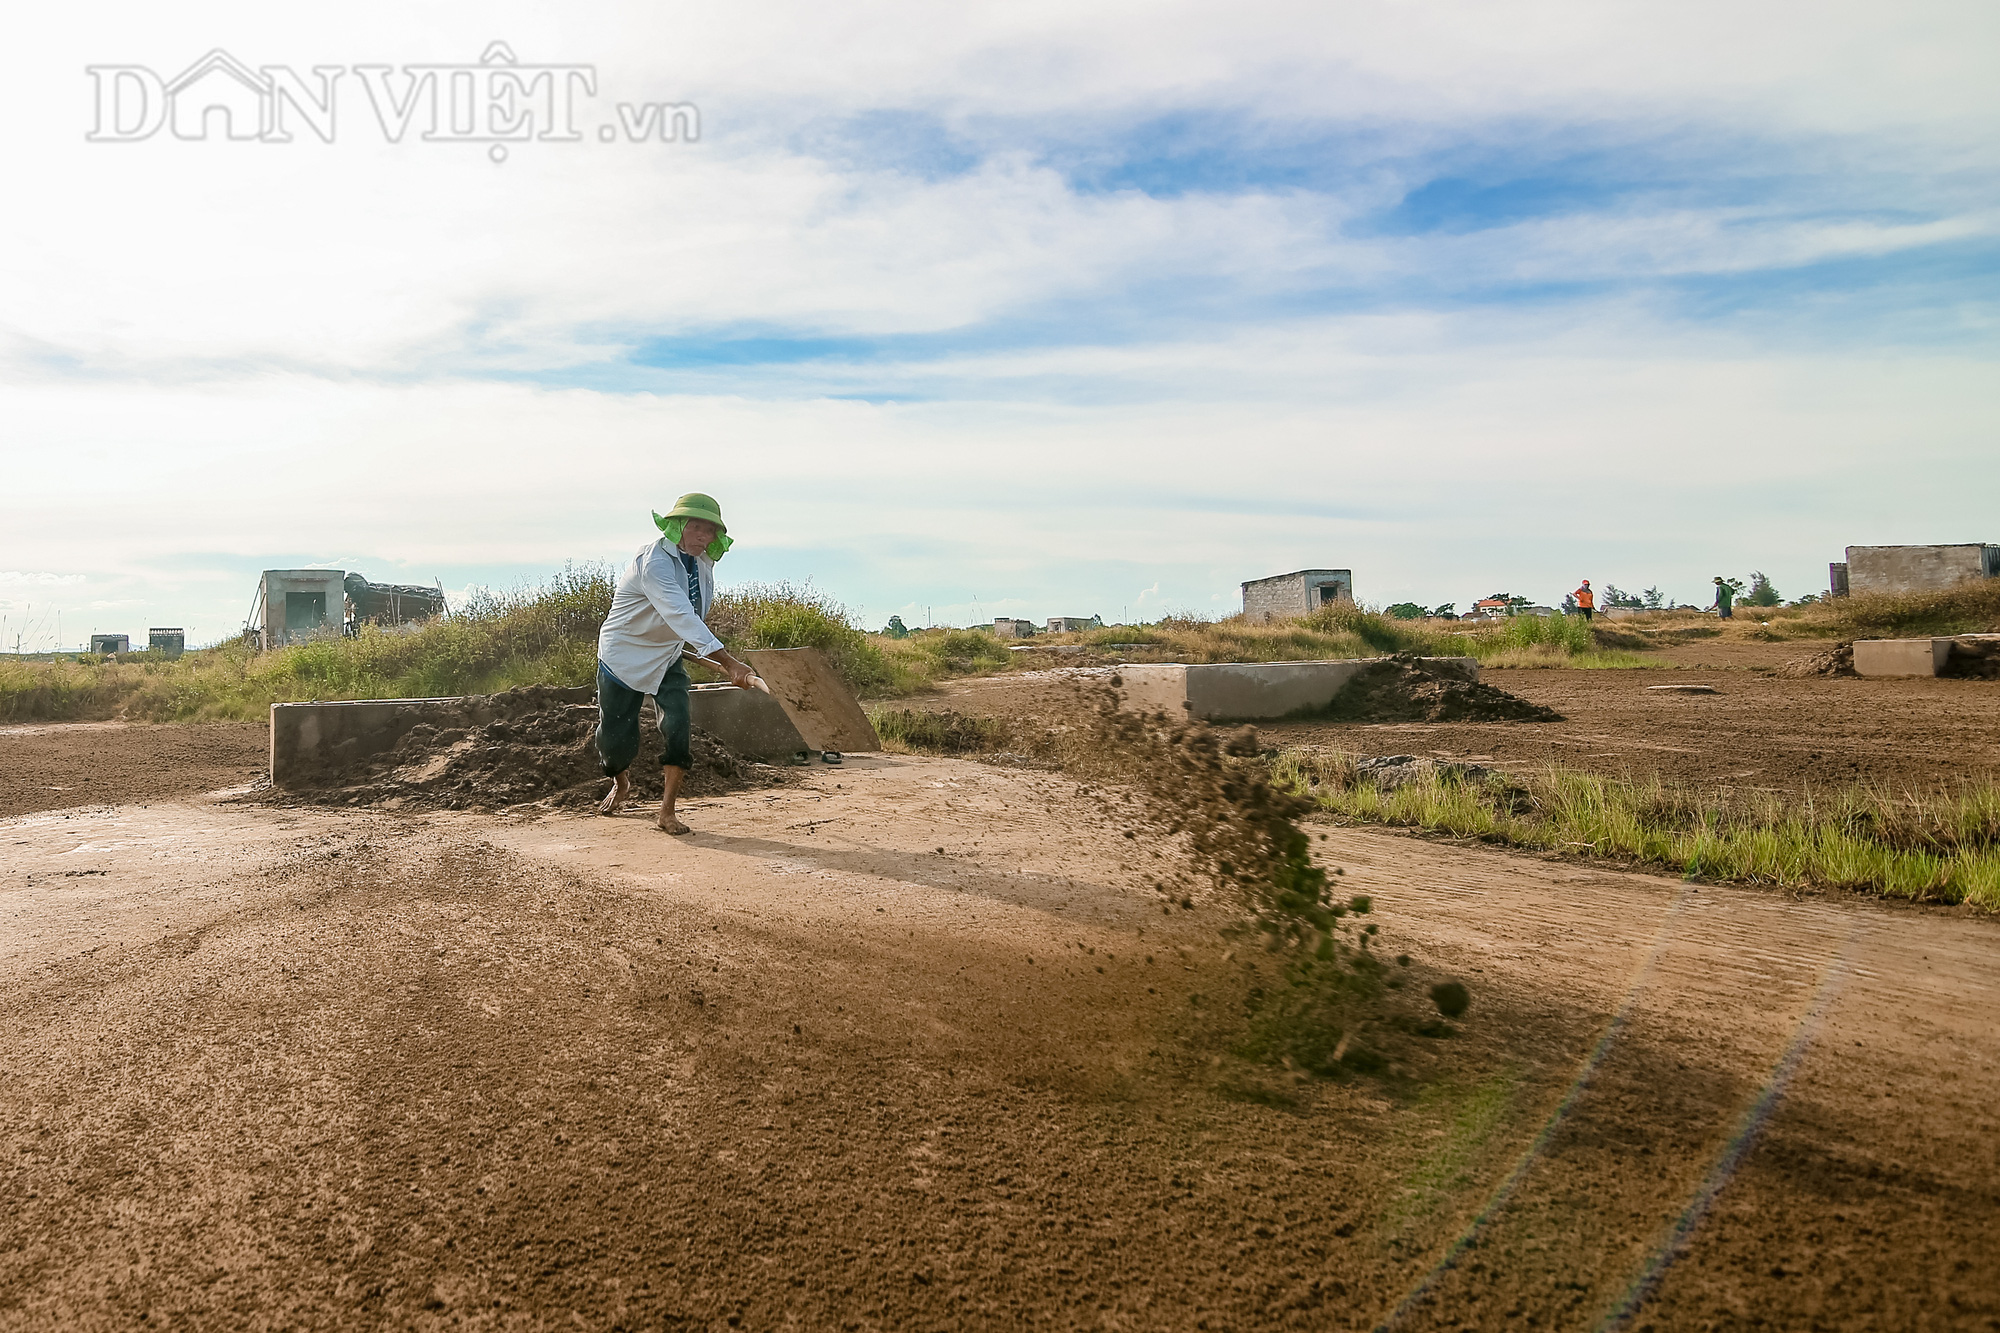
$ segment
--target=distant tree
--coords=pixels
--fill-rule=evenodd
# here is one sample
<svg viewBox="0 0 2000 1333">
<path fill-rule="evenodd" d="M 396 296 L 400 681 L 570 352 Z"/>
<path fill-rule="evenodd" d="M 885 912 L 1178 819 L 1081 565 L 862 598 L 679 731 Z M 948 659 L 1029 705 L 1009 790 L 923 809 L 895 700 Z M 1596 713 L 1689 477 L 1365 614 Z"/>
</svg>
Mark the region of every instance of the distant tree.
<svg viewBox="0 0 2000 1333">
<path fill-rule="evenodd" d="M 1642 609 L 1645 605 L 1640 597 L 1607 583 L 1604 596 L 1607 607 L 1634 609 Z"/>
<path fill-rule="evenodd" d="M 910 632 L 901 620 L 899 615 L 892 615 L 883 633 L 889 637 L 896 639 L 908 638 Z"/>
<path fill-rule="evenodd" d="M 1412 602 L 1402 602 L 1386 607 L 1387 614 L 1394 618 L 1406 620 L 1423 618 L 1428 614 L 1425 607 Z"/>
<path fill-rule="evenodd" d="M 1753 571 L 1748 594 L 1742 599 L 1745 605 L 1764 607 L 1773 607 L 1782 605 L 1784 600 L 1782 596 L 1774 587 L 1766 574 L 1760 571 Z"/>
<path fill-rule="evenodd" d="M 1645 609 L 1654 610 L 1662 609 L 1665 604 L 1665 600 L 1657 585 L 1644 589 L 1641 595 L 1643 599 L 1643 605 Z"/>
<path fill-rule="evenodd" d="M 1565 593 L 1561 603 L 1561 609 L 1564 614 L 1574 614 L 1580 606 L 1573 594 Z"/>
<path fill-rule="evenodd" d="M 1790 606 L 1799 607 L 1818 604 L 1829 599 L 1823 594 L 1807 594 L 1789 603 Z"/>
<path fill-rule="evenodd" d="M 1458 619 L 1454 603 L 1440 604 L 1429 613 L 1432 618 L 1447 619 Z"/>
</svg>

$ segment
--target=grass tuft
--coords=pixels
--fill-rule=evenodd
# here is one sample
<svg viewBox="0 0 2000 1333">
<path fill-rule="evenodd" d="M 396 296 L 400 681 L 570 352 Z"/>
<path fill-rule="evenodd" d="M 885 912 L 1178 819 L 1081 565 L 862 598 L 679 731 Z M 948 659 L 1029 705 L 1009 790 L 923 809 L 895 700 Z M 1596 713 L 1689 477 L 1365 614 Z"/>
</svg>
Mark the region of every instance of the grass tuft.
<svg viewBox="0 0 2000 1333">
<path fill-rule="evenodd" d="M 1916 900 L 1971 904 L 2000 911 L 2000 787 L 1989 781 L 1897 794 L 1862 787 L 1802 798 L 1766 793 L 1702 792 L 1660 782 L 1613 779 L 1553 766 L 1520 782 L 1464 783 L 1434 776 L 1410 781 L 1389 792 L 1355 775 L 1353 755 L 1294 749 L 1274 762 L 1274 779 L 1294 790 L 1312 792 L 1322 808 L 1352 819 L 1418 828 L 1564 854 L 1631 861 L 1706 880 L 1785 887 L 1848 889 Z"/>
</svg>

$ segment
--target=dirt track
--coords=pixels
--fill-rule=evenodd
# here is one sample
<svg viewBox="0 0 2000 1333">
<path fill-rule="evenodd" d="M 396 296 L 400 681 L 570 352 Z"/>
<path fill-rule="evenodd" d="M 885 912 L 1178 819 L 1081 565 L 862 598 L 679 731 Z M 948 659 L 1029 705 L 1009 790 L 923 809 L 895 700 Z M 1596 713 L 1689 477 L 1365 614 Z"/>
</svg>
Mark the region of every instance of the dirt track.
<svg viewBox="0 0 2000 1333">
<path fill-rule="evenodd" d="M 1267 724 L 1259 727 L 1269 744 L 1330 746 L 1369 755 L 1406 753 L 1469 760 L 1504 769 L 1528 769 L 1554 762 L 1606 774 L 1795 791 L 1839 789 L 1858 782 L 1898 789 L 1973 776 L 2000 777 L 2000 684 L 1986 680 L 1790 678 L 1767 674 L 1769 668 L 1812 651 L 1813 645 L 1700 644 L 1660 654 L 1660 668 L 1599 670 L 1485 669 L 1480 680 L 1562 713 L 1564 722 L 1329 724 Z M 1029 728 L 1060 724 L 1067 716 L 1071 691 L 1061 673 L 1032 673 L 958 681 L 913 704 L 1007 718 Z M 1649 686 L 1710 683 L 1715 695 L 1670 693 Z"/>
<path fill-rule="evenodd" d="M 268 769 L 268 726 L 256 723 L 216 723 L 191 726 L 103 723 L 29 724 L 0 727 L 0 817 L 105 802 L 143 802 L 169 799 L 245 783 Z"/>
<path fill-rule="evenodd" d="M 1215 912 L 1160 914 L 1108 804 L 1048 777 L 948 760 L 855 763 L 800 786 L 697 803 L 693 840 L 663 840 L 639 818 L 390 817 L 193 804 L 35 814 L 0 822 L 5 846 L 0 1113 L 0 1327 L 254 1327 L 1371 1328 L 1400 1308 L 1399 1328 L 1598 1327 L 1637 1294 L 1633 1327 L 2000 1327 L 1989 1240 L 2000 1228 L 2000 1038 L 1992 1021 L 2000 925 L 1968 914 L 1739 892 L 1340 828 L 1321 846 L 1376 903 L 1389 941 L 1474 987 L 1467 1032 L 1391 1080 L 1294 1086 L 1227 1057 L 1236 998 L 1254 979 L 1215 934 Z"/>
</svg>

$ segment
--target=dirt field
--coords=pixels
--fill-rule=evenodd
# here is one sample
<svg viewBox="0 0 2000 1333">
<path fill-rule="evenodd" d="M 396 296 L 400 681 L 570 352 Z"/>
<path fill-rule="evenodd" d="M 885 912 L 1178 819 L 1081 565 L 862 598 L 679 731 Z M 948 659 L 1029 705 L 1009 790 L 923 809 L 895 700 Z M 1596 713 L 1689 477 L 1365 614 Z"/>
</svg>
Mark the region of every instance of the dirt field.
<svg viewBox="0 0 2000 1333">
<path fill-rule="evenodd" d="M 692 839 L 665 840 L 643 818 L 393 816 L 182 801 L 33 813 L 1 821 L 0 993 L 13 1020 L 0 1035 L 0 1328 L 827 1328 L 2000 1328 L 1990 1237 L 2000 1230 L 1999 923 L 1967 913 L 1735 891 L 1342 828 L 1320 845 L 1354 891 L 1374 894 L 1386 941 L 1473 987 L 1465 1031 L 1382 1079 L 1296 1085 L 1227 1054 L 1254 961 L 1231 956 L 1214 910 L 1162 913 L 1110 804 L 1051 776 L 950 760 L 854 760 L 797 785 L 694 803 Z M 0 769 L 24 738 L 0 735 Z"/>
<path fill-rule="evenodd" d="M 244 784 L 268 769 L 268 726 L 252 723 L 223 723 L 188 726 L 101 722 L 78 724 L 31 724 L 0 727 L 0 817 L 107 802 L 145 802 Z"/>
<path fill-rule="evenodd" d="M 1325 745 L 1370 755 L 1407 753 L 1474 761 L 1503 769 L 1536 768 L 1552 761 L 1597 772 L 1798 791 L 1838 788 L 1860 781 L 1898 788 L 2000 774 L 2000 685 L 1990 681 L 1937 679 L 1787 678 L 1770 674 L 1770 668 L 1813 651 L 1816 645 L 1694 644 L 1659 654 L 1661 668 L 1607 670 L 1485 669 L 1480 680 L 1560 712 L 1561 723 L 1269 724 L 1259 727 L 1268 744 Z M 912 705 L 1006 717 L 1030 729 L 1060 724 L 1070 705 L 1060 672 L 961 680 Z M 1693 683 L 1713 685 L 1716 694 L 1679 694 L 1648 687 Z"/>
</svg>

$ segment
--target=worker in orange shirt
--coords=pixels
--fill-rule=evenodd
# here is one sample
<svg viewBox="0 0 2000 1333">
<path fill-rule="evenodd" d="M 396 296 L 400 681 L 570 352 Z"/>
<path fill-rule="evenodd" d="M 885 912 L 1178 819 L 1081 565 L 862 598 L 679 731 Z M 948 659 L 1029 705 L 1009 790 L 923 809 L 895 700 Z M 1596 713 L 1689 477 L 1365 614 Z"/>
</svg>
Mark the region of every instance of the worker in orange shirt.
<svg viewBox="0 0 2000 1333">
<path fill-rule="evenodd" d="M 1572 594 L 1576 602 L 1579 611 L 1588 623 L 1593 617 L 1595 599 L 1589 579 L 1584 579 L 1578 589 Z"/>
</svg>

